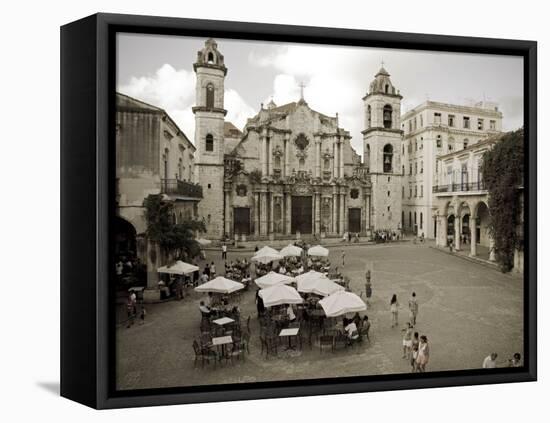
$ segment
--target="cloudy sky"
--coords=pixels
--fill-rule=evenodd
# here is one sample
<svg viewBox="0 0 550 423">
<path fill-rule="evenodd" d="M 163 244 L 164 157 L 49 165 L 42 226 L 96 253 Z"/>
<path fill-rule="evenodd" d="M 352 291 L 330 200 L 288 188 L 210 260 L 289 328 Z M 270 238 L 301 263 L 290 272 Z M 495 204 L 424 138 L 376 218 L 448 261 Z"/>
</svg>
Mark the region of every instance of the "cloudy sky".
<svg viewBox="0 0 550 423">
<path fill-rule="evenodd" d="M 272 99 L 279 105 L 298 100 L 300 95 L 299 83 L 305 83 L 304 96 L 310 107 L 331 117 L 339 113 L 340 125 L 351 132 L 353 145 L 358 153 L 362 154 L 361 132 L 363 128 L 362 99 L 371 81 L 383 62 L 394 84 L 403 96 L 403 113 L 427 99 L 438 101 L 468 105 L 484 99 L 498 102 L 503 113 L 503 126 L 505 130 L 514 129 L 523 125 L 523 65 L 521 57 L 441 53 L 421 51 L 263 42 L 257 42 L 217 39 L 219 49 L 224 55 L 228 72 L 225 84 L 225 108 L 229 111 L 226 118 L 241 129 L 248 118 L 256 114 L 262 102 L 266 104 Z M 194 136 L 194 118 L 190 108 L 194 105 L 195 87 L 195 76 L 192 65 L 196 58 L 196 52 L 203 47 L 205 38 L 127 34 L 119 34 L 117 42 L 117 91 L 165 109 L 193 142 Z"/>
</svg>

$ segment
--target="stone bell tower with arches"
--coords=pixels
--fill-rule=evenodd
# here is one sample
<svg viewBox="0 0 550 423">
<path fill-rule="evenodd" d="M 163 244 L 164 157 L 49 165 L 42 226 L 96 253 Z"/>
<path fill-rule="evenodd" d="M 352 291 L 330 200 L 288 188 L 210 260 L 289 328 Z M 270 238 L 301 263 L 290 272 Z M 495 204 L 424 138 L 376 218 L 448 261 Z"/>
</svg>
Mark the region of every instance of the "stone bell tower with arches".
<svg viewBox="0 0 550 423">
<path fill-rule="evenodd" d="M 400 127 L 401 103 L 402 97 L 390 80 L 390 75 L 382 66 L 369 86 L 369 91 L 363 99 L 364 105 L 364 124 L 363 137 L 364 159 L 365 164 L 370 170 L 372 188 L 371 215 L 372 229 L 397 231 L 402 228 L 401 216 L 402 212 L 402 178 L 401 151 L 403 132 Z"/>
<path fill-rule="evenodd" d="M 192 109 L 195 116 L 195 145 L 196 149 L 195 176 L 195 181 L 200 183 L 203 189 L 203 198 L 200 202 L 198 213 L 205 221 L 207 229 L 207 236 L 214 239 L 221 239 L 224 234 L 224 211 L 223 207 L 224 195 L 224 125 L 227 112 L 224 108 L 224 85 L 227 69 L 224 64 L 224 56 L 218 51 L 216 40 L 208 39 L 205 43 L 204 48 L 197 52 L 197 59 L 193 66 L 196 76 L 196 105 Z"/>
</svg>

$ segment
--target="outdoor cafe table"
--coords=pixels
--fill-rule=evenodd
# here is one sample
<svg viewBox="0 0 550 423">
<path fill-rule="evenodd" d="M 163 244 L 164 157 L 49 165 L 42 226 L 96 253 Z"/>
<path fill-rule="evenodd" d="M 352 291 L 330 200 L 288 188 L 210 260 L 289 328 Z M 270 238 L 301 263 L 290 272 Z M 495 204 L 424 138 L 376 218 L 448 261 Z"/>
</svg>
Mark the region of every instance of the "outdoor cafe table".
<svg viewBox="0 0 550 423">
<path fill-rule="evenodd" d="M 220 362 L 223 357 L 226 357 L 226 352 L 225 347 L 227 344 L 231 344 L 234 342 L 233 341 L 232 337 L 228 335 L 229 336 L 216 337 L 212 338 L 212 345 L 217 347 L 221 346 L 221 349 Z"/>
<path fill-rule="evenodd" d="M 232 319 L 228 317 L 223 317 L 212 321 L 214 323 L 221 326 L 234 322 L 234 319 Z"/>
<path fill-rule="evenodd" d="M 291 345 L 291 338 L 293 337 L 297 337 L 297 336 L 299 332 L 299 328 L 289 328 L 285 329 L 282 329 L 279 334 L 279 337 L 287 337 L 288 339 L 288 346 L 287 350 L 291 349 L 295 349 L 296 348 Z"/>
</svg>

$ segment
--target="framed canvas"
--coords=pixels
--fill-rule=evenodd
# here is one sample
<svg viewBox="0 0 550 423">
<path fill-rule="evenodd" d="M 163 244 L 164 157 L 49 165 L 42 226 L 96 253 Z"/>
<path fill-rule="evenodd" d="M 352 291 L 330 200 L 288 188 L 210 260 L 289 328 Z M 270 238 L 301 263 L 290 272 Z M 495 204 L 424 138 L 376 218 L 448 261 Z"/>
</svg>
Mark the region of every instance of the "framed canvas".
<svg viewBox="0 0 550 423">
<path fill-rule="evenodd" d="M 109 408 L 530 381 L 536 380 L 536 119 L 537 79 L 536 42 L 527 41 L 107 14 L 97 14 L 61 27 L 61 395 L 95 408 Z"/>
</svg>

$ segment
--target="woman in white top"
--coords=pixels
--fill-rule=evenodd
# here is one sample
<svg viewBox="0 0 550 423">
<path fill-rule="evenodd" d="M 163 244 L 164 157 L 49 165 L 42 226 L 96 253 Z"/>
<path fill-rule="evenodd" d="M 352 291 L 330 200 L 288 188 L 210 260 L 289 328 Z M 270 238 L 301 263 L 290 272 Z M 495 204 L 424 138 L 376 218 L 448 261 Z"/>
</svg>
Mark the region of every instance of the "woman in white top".
<svg viewBox="0 0 550 423">
<path fill-rule="evenodd" d="M 393 295 L 390 302 L 390 309 L 392 317 L 392 323 L 391 327 L 393 328 L 398 326 L 398 311 L 399 303 L 398 303 L 396 294 L 393 294 Z"/>
<path fill-rule="evenodd" d="M 422 335 L 420 338 L 420 344 L 419 342 L 417 361 L 417 366 L 418 372 L 424 372 L 427 364 L 429 360 L 430 352 L 428 341 L 426 336 Z"/>
</svg>

